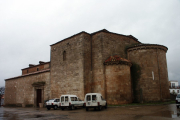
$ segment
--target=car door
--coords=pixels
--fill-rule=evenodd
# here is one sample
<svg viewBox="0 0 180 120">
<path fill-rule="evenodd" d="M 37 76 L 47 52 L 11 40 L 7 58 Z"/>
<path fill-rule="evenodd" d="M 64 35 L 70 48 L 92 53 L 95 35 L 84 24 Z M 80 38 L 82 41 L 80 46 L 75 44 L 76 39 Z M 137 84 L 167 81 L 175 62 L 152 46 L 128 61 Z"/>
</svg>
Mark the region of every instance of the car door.
<svg viewBox="0 0 180 120">
<path fill-rule="evenodd" d="M 65 103 L 64 101 L 65 106 L 69 106 L 69 97 L 67 96 L 65 96 Z"/>
<path fill-rule="evenodd" d="M 106 103 L 105 99 L 101 96 L 101 105 L 104 106 L 106 105 Z"/>
<path fill-rule="evenodd" d="M 94 95 L 92 95 L 91 98 L 91 106 L 97 106 L 98 104 L 97 105 L 98 101 L 97 102 L 98 98 L 98 95 L 96 94 Z"/>
<path fill-rule="evenodd" d="M 75 98 L 74 97 L 70 97 L 71 101 L 70 99 L 72 105 L 75 105 Z"/>
<path fill-rule="evenodd" d="M 59 99 L 55 99 L 54 104 L 58 106 L 59 106 Z"/>
<path fill-rule="evenodd" d="M 60 103 L 61 101 L 61 106 L 65 106 L 65 100 L 64 96 L 61 96 L 61 100 Z"/>
<path fill-rule="evenodd" d="M 91 106 L 92 102 L 91 101 L 91 95 L 86 95 L 86 106 Z"/>
</svg>

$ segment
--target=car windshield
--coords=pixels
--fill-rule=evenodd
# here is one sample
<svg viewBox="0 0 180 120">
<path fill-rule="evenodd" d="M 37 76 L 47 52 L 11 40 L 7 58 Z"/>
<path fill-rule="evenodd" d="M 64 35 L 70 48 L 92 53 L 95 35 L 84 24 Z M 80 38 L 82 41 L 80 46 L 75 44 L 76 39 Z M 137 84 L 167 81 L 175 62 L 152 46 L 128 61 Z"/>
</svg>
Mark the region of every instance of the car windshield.
<svg viewBox="0 0 180 120">
<path fill-rule="evenodd" d="M 180 98 L 180 94 L 178 94 L 176 98 Z"/>
</svg>

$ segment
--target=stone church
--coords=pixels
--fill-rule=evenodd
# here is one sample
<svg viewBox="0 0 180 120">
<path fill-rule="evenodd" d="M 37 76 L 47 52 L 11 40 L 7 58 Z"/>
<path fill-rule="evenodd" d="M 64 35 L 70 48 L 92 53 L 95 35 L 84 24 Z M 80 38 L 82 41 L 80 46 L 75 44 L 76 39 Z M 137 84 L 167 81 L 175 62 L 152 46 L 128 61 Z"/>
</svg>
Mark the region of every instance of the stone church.
<svg viewBox="0 0 180 120">
<path fill-rule="evenodd" d="M 22 69 L 22 75 L 13 78 L 5 79 L 5 105 L 14 105 L 18 106 L 27 105 L 37 106 L 47 100 L 54 98 L 58 98 L 63 94 L 74 94 L 83 100 L 86 93 L 101 93 L 104 98 L 106 99 L 108 104 L 126 104 L 136 102 L 165 101 L 169 99 L 168 76 L 166 53 L 168 48 L 162 45 L 154 44 L 144 44 L 138 41 L 138 39 L 131 35 L 126 35 L 110 32 L 104 29 L 90 34 L 83 31 L 51 45 L 50 62 L 39 61 L 39 65 L 29 64 L 29 67 Z"/>
</svg>

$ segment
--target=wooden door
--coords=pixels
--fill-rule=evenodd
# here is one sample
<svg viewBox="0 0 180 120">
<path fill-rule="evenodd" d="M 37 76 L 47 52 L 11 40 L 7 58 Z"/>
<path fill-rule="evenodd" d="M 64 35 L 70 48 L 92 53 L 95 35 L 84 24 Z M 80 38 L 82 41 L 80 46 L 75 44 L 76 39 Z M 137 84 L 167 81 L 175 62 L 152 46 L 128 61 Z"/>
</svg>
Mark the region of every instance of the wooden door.
<svg viewBox="0 0 180 120">
<path fill-rule="evenodd" d="M 37 105 L 36 103 L 37 107 L 39 107 L 39 103 L 43 102 L 42 101 L 42 96 L 41 98 L 42 94 L 42 90 L 41 89 L 37 89 L 37 101 L 36 99 L 37 103 Z"/>
</svg>

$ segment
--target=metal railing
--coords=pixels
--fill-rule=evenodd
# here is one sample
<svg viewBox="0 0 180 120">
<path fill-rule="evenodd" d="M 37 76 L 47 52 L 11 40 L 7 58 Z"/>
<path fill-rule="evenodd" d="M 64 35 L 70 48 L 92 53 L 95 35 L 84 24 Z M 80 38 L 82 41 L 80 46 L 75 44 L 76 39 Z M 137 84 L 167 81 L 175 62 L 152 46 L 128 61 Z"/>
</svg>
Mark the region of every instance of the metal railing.
<svg viewBox="0 0 180 120">
<path fill-rule="evenodd" d="M 169 86 L 170 89 L 180 89 L 180 86 Z"/>
</svg>

